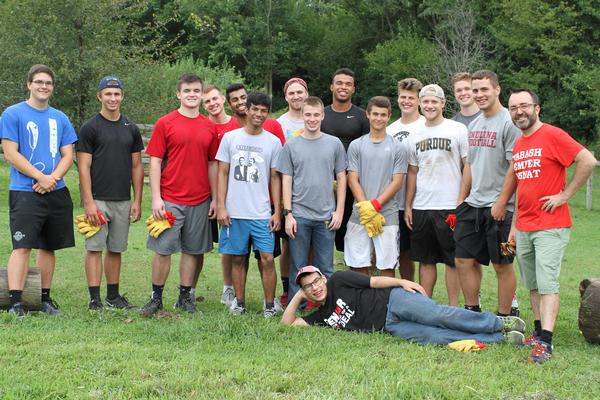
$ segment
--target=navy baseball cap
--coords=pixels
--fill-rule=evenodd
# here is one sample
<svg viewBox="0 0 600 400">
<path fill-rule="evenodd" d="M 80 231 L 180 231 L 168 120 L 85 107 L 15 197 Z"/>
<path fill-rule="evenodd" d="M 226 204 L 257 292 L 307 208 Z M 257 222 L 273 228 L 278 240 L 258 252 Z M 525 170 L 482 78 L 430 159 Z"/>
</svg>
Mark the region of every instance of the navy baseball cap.
<svg viewBox="0 0 600 400">
<path fill-rule="evenodd" d="M 123 89 L 123 85 L 121 81 L 115 76 L 108 75 L 110 76 L 105 76 L 100 82 L 98 86 L 98 91 L 101 91 L 106 88 L 116 88 Z"/>
<path fill-rule="evenodd" d="M 319 275 L 323 276 L 322 272 L 316 267 L 314 266 L 309 265 L 304 267 L 300 269 L 296 276 L 295 282 L 299 285 L 300 285 L 300 280 L 303 275 L 316 272 L 320 274 Z"/>
</svg>

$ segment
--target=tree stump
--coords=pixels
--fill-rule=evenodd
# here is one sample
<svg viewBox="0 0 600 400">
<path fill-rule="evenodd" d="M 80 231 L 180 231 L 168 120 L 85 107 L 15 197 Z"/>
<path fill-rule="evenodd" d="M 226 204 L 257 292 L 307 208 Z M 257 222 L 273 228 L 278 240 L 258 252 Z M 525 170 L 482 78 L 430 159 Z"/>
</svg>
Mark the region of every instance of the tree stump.
<svg viewBox="0 0 600 400">
<path fill-rule="evenodd" d="M 39 311 L 41 308 L 41 277 L 39 269 L 34 267 L 29 267 L 22 298 L 25 309 L 31 311 Z M 0 309 L 6 310 L 10 307 L 10 303 L 7 276 L 7 268 L 0 268 Z"/>
<path fill-rule="evenodd" d="M 580 330 L 587 341 L 591 343 L 600 344 L 600 279 L 584 279 L 580 284 L 581 302 L 578 321 Z"/>
</svg>

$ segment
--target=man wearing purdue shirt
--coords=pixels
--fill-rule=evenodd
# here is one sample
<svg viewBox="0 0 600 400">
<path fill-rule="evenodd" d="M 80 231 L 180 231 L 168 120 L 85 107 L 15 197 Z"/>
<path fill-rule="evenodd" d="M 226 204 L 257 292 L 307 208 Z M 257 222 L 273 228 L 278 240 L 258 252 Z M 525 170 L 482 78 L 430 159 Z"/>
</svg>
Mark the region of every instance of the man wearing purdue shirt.
<svg viewBox="0 0 600 400">
<path fill-rule="evenodd" d="M 332 104 L 325 108 L 325 117 L 320 128 L 323 132 L 339 138 L 347 152 L 351 141 L 369 132 L 370 126 L 364 110 L 352 104 L 352 96 L 355 92 L 355 87 L 354 72 L 348 68 L 341 68 L 334 73 L 330 87 L 332 94 Z M 335 243 L 337 251 L 343 251 L 344 247 L 344 239 L 346 232 L 346 226 L 352 212 L 354 198 L 349 190 L 347 191 L 342 224 L 336 233 Z"/>
</svg>

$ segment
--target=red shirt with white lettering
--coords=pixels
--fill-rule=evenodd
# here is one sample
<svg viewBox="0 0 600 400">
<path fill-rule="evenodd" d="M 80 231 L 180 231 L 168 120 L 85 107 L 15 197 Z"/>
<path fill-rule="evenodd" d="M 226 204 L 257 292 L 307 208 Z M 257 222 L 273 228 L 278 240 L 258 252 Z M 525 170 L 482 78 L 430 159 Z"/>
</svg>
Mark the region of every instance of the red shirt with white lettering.
<svg viewBox="0 0 600 400">
<path fill-rule="evenodd" d="M 161 196 L 164 200 L 181 205 L 197 205 L 208 199 L 211 195 L 208 174 L 208 160 L 214 160 L 218 147 L 217 134 L 215 125 L 203 115 L 192 118 L 184 116 L 176 110 L 159 119 L 155 125 L 146 153 L 151 156 L 163 159 L 160 186 Z"/>
<path fill-rule="evenodd" d="M 568 227 L 572 225 L 568 204 L 557 207 L 553 214 L 541 209 L 544 202 L 539 199 L 545 196 L 554 195 L 565 189 L 566 183 L 566 168 L 572 164 L 577 154 L 582 150 L 583 146 L 573 139 L 568 133 L 557 127 L 548 124 L 544 124 L 530 136 L 523 135 L 516 140 L 513 150 L 513 161 L 514 173 L 518 180 L 517 197 L 517 207 L 518 211 L 516 228 L 521 231 L 534 231 Z"/>
</svg>

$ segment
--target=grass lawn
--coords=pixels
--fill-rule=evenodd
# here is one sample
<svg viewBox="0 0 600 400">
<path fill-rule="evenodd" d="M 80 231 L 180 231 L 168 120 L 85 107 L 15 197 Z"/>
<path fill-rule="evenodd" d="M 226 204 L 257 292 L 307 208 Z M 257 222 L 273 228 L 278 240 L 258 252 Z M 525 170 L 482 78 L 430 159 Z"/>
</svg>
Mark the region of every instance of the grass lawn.
<svg viewBox="0 0 600 400">
<path fill-rule="evenodd" d="M 262 308 L 262 292 L 255 267 L 251 267 L 248 293 L 249 315 L 233 318 L 219 302 L 222 284 L 218 253 L 214 252 L 206 257 L 198 291 L 206 298 L 196 315 L 166 313 L 160 318 L 143 318 L 134 312 L 115 312 L 91 313 L 87 311 L 88 295 L 83 267 L 84 249 L 82 238 L 77 234 L 77 247 L 58 252 L 57 265 L 52 293 L 61 306 L 64 314 L 60 319 L 31 314 L 23 320 L 15 320 L 5 312 L 0 312 L 0 399 L 129 399 L 140 398 L 329 399 L 388 399 L 404 398 L 427 399 L 600 399 L 600 347 L 587 344 L 579 333 L 577 322 L 579 299 L 578 284 L 583 278 L 600 277 L 598 265 L 600 236 L 600 190 L 596 189 L 596 211 L 584 210 L 584 189 L 571 202 L 574 227 L 563 265 L 561 280 L 562 305 L 555 332 L 555 351 L 553 360 L 543 366 L 529 365 L 526 361 L 529 351 L 505 345 L 494 345 L 479 353 L 457 353 L 444 347 L 422 346 L 405 342 L 383 333 L 359 334 L 322 329 L 287 328 L 280 326 L 277 319 L 264 320 L 259 313 Z M 145 247 L 144 222 L 132 226 L 128 251 L 123 257 L 122 290 L 134 304 L 144 305 L 150 293 L 150 262 L 152 255 Z M 4 162 L 0 168 L 1 187 L 0 256 L 5 264 L 11 250 L 8 222 L 8 169 Z M 495 310 L 496 286 L 494 273 L 485 268 L 482 302 L 485 309 Z M 165 289 L 165 304 L 168 311 L 176 300 L 178 277 L 175 267 Z M 532 325 L 527 293 L 521 286 L 518 292 L 523 318 Z M 79 204 L 76 175 L 73 169 L 67 179 L 75 203 Z M 441 302 L 445 301 L 444 279 L 439 279 L 434 298 Z M 149 206 L 147 186 L 143 210 L 148 215 Z"/>
</svg>

